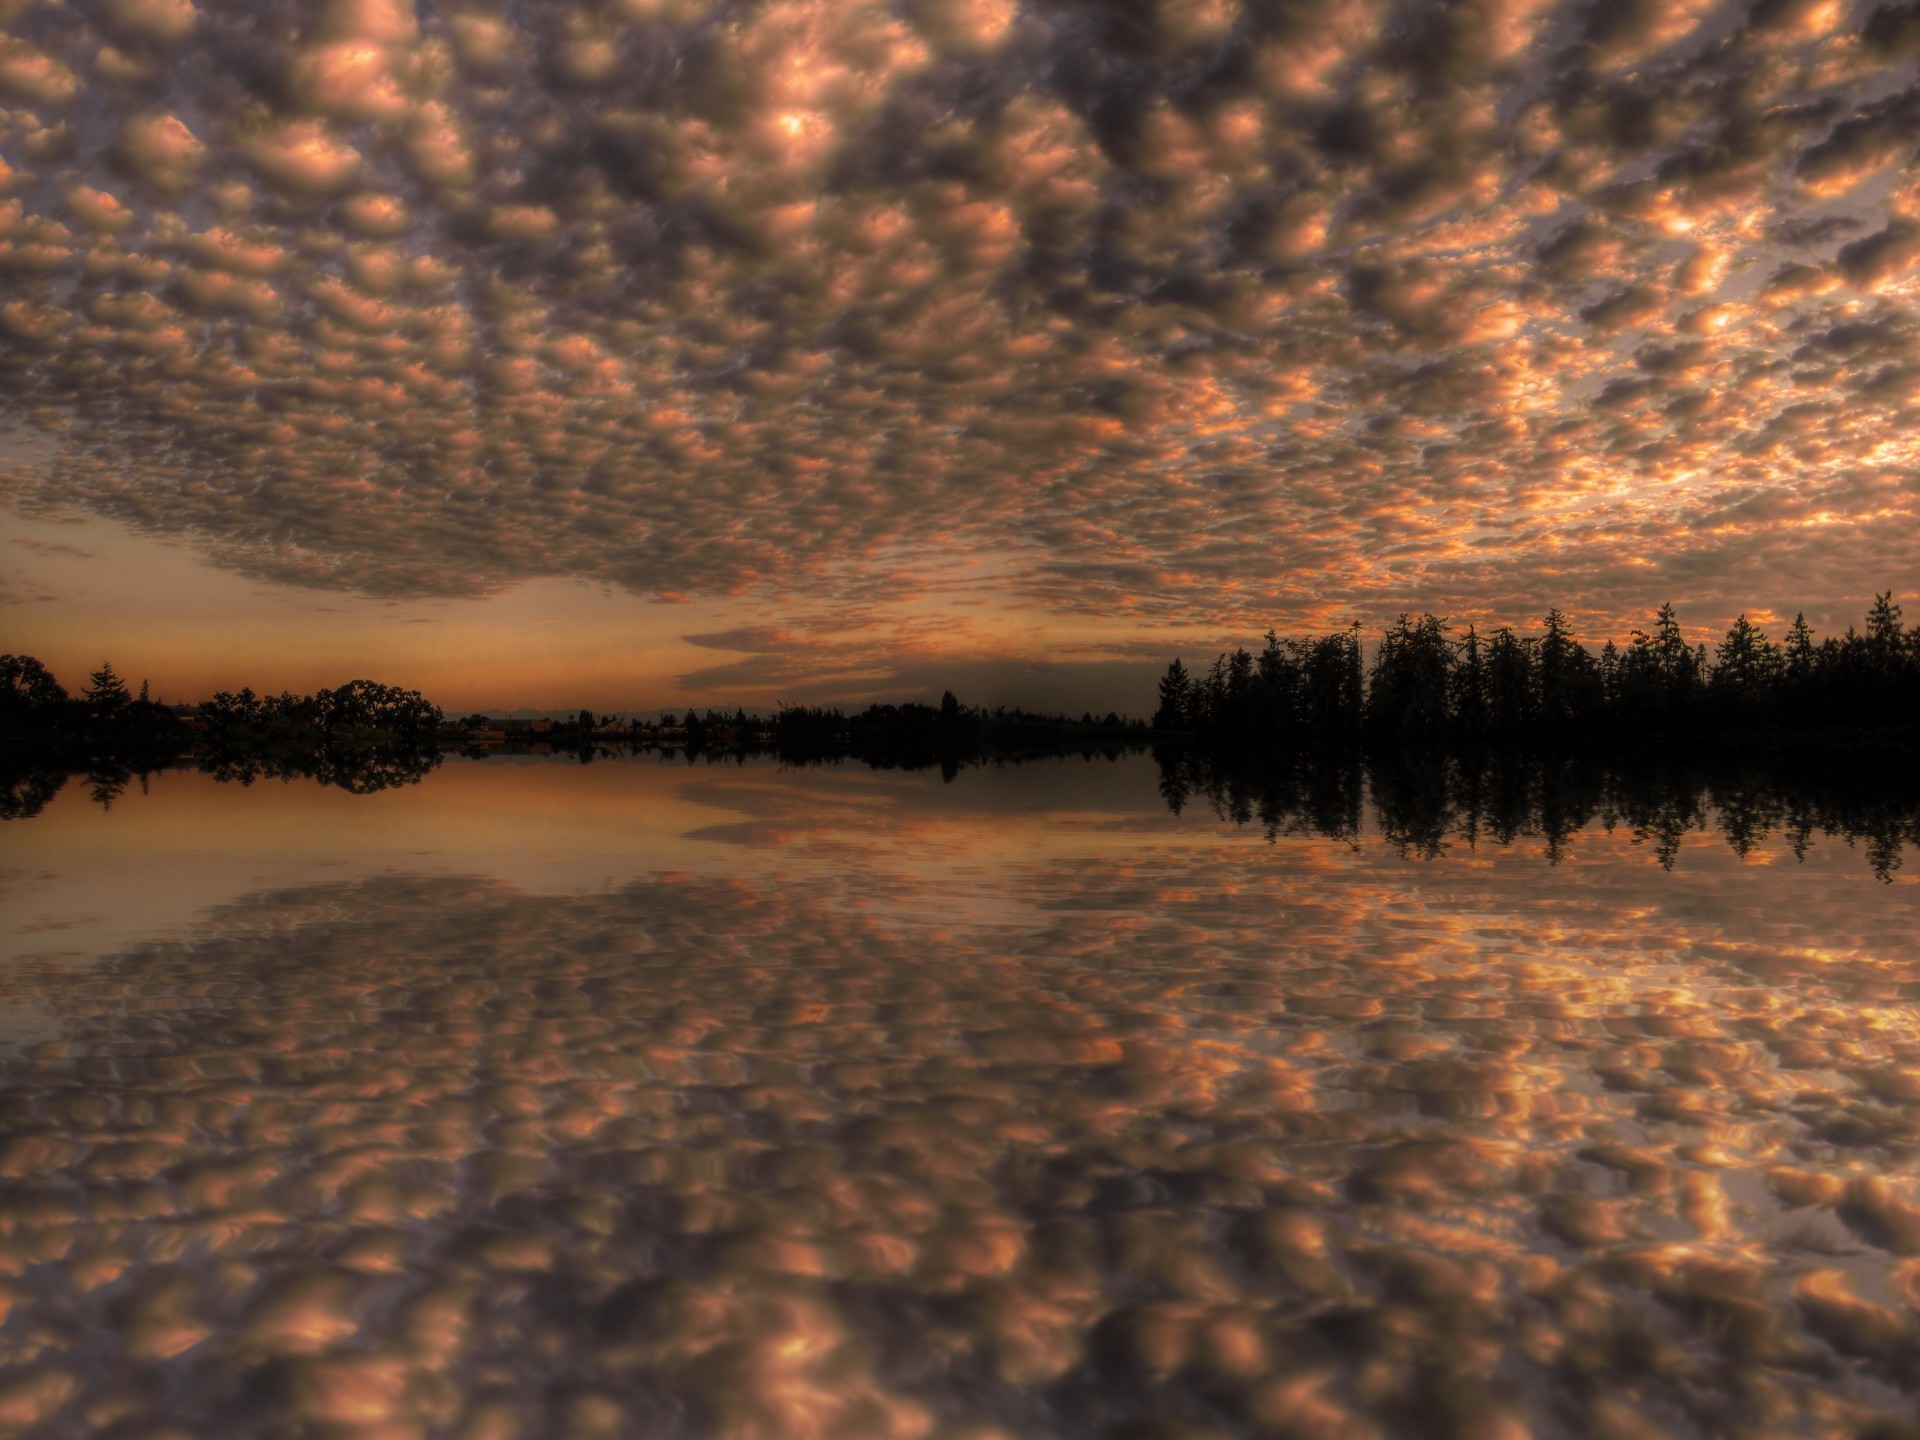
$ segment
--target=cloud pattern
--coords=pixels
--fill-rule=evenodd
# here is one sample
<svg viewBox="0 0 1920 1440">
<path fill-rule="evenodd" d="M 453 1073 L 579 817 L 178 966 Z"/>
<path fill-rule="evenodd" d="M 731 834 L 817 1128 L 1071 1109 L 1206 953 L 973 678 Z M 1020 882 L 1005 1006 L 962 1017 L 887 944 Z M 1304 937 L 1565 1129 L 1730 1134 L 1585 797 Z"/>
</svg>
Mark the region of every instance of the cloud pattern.
<svg viewBox="0 0 1920 1440">
<path fill-rule="evenodd" d="M 1061 612 L 1236 626 L 1423 605 L 1524 616 L 1549 599 L 1607 618 L 1660 598 L 1846 604 L 1916 572 L 1913 440 L 1920 394 L 1918 5 L 1809 0 L 1420 0 L 908 0 L 908 4 L 339 0 L 9 0 L 0 45 L 0 363 L 8 407 L 61 437 L 57 461 L 3 483 L 16 509 L 76 508 L 199 539 L 222 562 L 279 579 L 396 595 L 479 593 L 530 576 L 571 575 L 652 595 L 897 595 L 937 557 L 994 556 L 990 584 Z"/>
<path fill-rule="evenodd" d="M 1254 845 L 1114 817 L 1118 830 L 1026 817 L 1066 852 L 1036 863 L 1007 848 L 1009 817 L 950 799 L 782 784 L 760 794 L 758 842 L 721 874 L 645 874 L 590 894 L 538 895 L 479 878 L 392 877 L 254 893 L 169 937 L 83 964 L 54 952 L 0 969 L 0 996 L 39 1033 L 0 1053 L 0 1184 L 11 1222 L 0 1234 L 0 1419 L 12 1434 L 424 1435 L 697 1436 L 720 1440 L 1002 1440 L 1033 1435 L 1374 1440 L 1396 1436 L 1903 1435 L 1920 1381 L 1920 1146 L 1912 904 L 1841 852 L 1744 868 L 1713 840 L 1688 848 L 1680 890 L 1623 834 L 1582 833 L 1563 867 L 1499 846 L 1428 867 L 1317 841 Z"/>
</svg>

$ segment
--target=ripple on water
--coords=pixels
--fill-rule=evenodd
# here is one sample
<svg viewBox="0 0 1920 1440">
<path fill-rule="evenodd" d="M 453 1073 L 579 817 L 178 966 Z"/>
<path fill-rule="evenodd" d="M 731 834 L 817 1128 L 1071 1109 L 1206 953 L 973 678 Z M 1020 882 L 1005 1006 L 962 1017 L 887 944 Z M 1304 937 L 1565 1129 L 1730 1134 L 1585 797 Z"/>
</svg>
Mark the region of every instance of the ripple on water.
<svg viewBox="0 0 1920 1440">
<path fill-rule="evenodd" d="M 561 899 L 461 881 L 385 882 L 259 898 L 201 938 L 133 950 L 82 974 L 26 961 L 0 978 L 0 1002 L 32 1002 L 60 1027 L 0 1069 L 0 1434 L 683 1437 L 753 1440 L 986 1440 L 990 1437 L 1648 1436 L 1902 1433 L 1920 1381 L 1920 995 L 1912 943 L 1866 933 L 1835 947 L 1834 919 L 1711 890 L 1664 920 L 1576 877 L 1378 873 L 1302 877 L 1262 859 L 1166 854 L 1115 877 L 1038 873 L 1039 920 L 932 937 L 812 886 L 679 878 Z"/>
</svg>

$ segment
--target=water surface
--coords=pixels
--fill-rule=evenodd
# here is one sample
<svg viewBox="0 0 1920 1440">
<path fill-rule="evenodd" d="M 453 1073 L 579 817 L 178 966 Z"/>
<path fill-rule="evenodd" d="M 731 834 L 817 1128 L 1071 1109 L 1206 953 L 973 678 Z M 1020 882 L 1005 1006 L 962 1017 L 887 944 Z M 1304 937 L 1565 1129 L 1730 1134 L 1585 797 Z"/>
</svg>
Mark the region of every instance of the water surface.
<svg viewBox="0 0 1920 1440">
<path fill-rule="evenodd" d="M 217 1436 L 971 1437 L 1903 1435 L 1920 1369 L 1920 888 L 1901 870 L 1886 884 L 1842 841 L 1733 851 L 1707 832 L 1652 847 L 1627 829 L 1484 844 L 1411 860 L 1364 823 L 1351 844 L 1168 813 L 1149 760 L 926 775 L 628 763 L 448 764 L 418 787 L 373 796 L 164 773 L 103 811 L 74 785 L 0 844 L 0 1433 Z"/>
</svg>

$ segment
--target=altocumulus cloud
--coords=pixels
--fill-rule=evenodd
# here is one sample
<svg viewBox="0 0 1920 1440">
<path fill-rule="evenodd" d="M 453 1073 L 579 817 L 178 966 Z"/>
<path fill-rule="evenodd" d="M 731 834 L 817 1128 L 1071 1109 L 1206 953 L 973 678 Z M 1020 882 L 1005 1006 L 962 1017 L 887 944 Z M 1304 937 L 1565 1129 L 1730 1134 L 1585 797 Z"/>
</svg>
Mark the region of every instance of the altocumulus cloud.
<svg viewBox="0 0 1920 1440">
<path fill-rule="evenodd" d="M 780 3 L 331 0 L 10 0 L 0 56 L 0 376 L 10 403 L 62 437 L 54 465 L 4 482 L 16 507 L 74 507 L 196 537 L 224 562 L 277 578 L 391 594 L 471 594 L 530 576 L 573 575 L 653 594 L 825 593 L 846 575 L 912 574 L 918 556 L 995 553 L 1014 590 L 1060 610 L 1238 621 L 1398 601 L 1519 608 L 1556 596 L 1599 614 L 1647 598 L 1648 568 L 1730 601 L 1789 580 L 1818 595 L 1913 571 L 1916 419 L 1920 7 L 1819 0 L 1420 0 Z"/>
</svg>

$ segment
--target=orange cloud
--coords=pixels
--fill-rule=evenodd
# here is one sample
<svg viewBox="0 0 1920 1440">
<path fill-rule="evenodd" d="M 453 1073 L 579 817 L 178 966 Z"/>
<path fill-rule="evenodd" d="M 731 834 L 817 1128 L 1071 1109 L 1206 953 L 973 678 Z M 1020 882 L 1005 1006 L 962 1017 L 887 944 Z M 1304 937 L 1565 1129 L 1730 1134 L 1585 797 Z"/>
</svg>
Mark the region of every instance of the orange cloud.
<svg viewBox="0 0 1920 1440">
<path fill-rule="evenodd" d="M 1045 608 L 1247 628 L 1418 606 L 1457 611 L 1509 595 L 1617 616 L 1653 597 L 1626 552 L 1705 605 L 1818 604 L 1915 575 L 1913 283 L 1915 90 L 1897 6 L 1848 21 L 1830 3 L 1765 4 L 1742 16 L 1658 0 L 1611 8 L 1533 3 L 1100 6 L 828 0 L 710 14 L 703 4 L 422 8 L 393 1 L 95 0 L 90 30 L 28 6 L 0 46 L 0 320 L 7 382 L 61 437 L 55 465 L 5 482 L 15 505 L 69 504 L 197 541 L 250 572 L 383 594 L 480 593 L 536 576 L 574 576 L 653 594 L 830 596 L 837 579 L 889 556 L 1007 555 L 1006 591 Z"/>
</svg>

